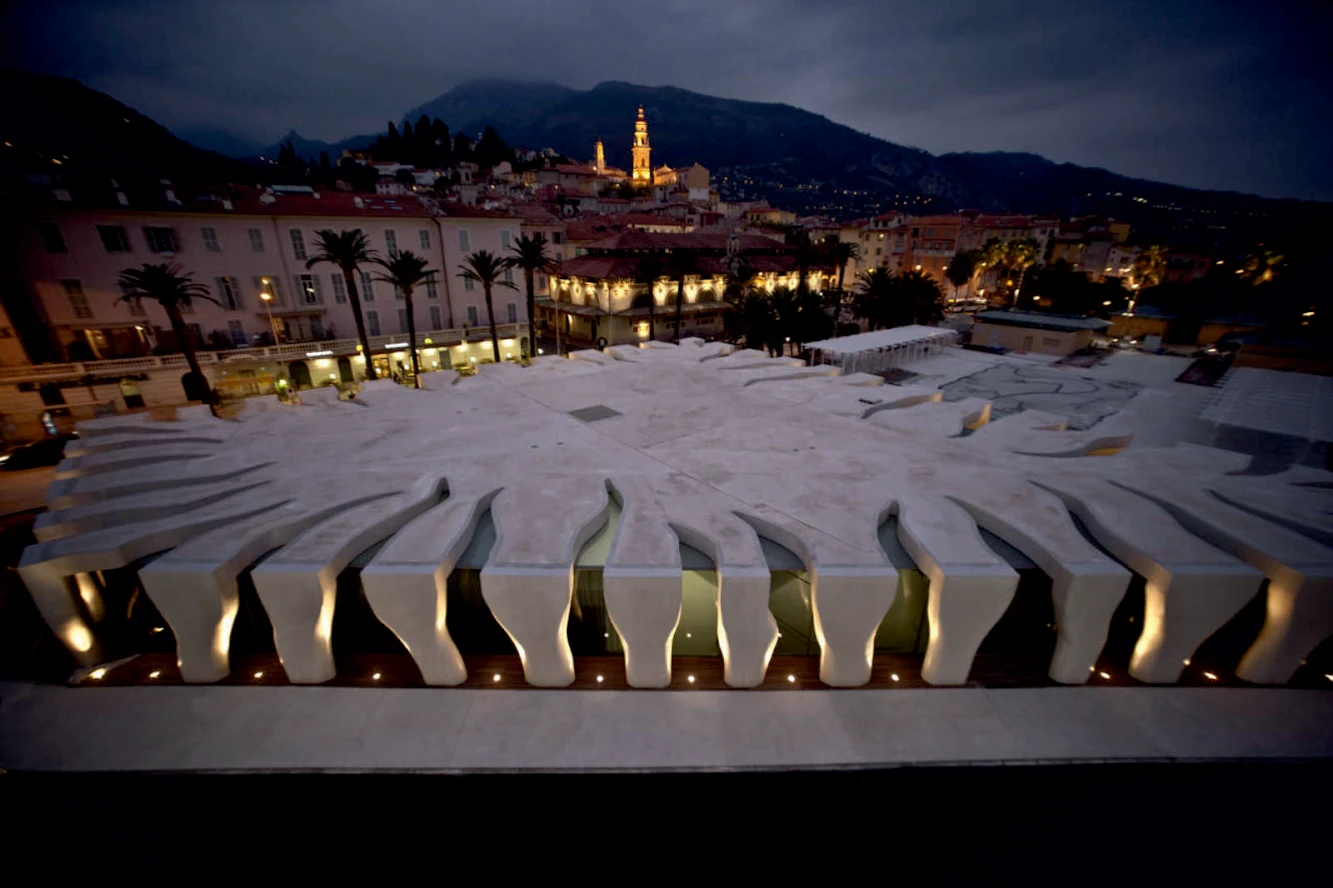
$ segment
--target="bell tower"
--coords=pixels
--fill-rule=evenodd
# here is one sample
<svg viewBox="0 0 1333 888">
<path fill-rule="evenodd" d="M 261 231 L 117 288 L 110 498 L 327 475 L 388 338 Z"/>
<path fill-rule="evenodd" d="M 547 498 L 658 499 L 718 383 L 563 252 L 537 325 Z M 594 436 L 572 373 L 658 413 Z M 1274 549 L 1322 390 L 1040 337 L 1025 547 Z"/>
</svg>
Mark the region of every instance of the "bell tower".
<svg viewBox="0 0 1333 888">
<path fill-rule="evenodd" d="M 632 180 L 635 182 L 652 183 L 652 174 L 650 162 L 650 147 L 647 130 L 647 125 L 642 106 L 639 106 L 635 126 L 634 139 L 632 149 Z"/>
<path fill-rule="evenodd" d="M 597 139 L 595 145 L 595 149 L 594 170 L 599 174 L 603 173 L 605 169 L 604 147 L 601 139 Z"/>
</svg>

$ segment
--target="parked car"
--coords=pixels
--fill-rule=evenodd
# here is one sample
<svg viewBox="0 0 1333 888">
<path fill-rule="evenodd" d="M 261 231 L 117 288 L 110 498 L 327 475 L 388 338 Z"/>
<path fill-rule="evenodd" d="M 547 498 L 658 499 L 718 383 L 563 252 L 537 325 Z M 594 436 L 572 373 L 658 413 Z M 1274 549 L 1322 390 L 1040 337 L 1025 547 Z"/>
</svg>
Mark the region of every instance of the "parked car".
<svg viewBox="0 0 1333 888">
<path fill-rule="evenodd" d="M 68 441 L 78 438 L 77 434 L 69 433 L 54 436 L 14 448 L 0 455 L 0 470 L 16 471 L 34 468 L 54 466 L 62 460 L 64 448 Z"/>
</svg>

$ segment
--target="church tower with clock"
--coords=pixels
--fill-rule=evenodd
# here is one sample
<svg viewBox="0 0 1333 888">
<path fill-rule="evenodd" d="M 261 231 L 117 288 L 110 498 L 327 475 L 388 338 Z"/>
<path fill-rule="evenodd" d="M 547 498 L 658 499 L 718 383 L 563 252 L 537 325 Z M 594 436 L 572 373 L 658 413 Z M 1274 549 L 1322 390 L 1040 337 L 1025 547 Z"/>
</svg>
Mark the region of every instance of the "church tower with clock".
<svg viewBox="0 0 1333 888">
<path fill-rule="evenodd" d="M 634 139 L 632 147 L 632 182 L 650 183 L 654 180 L 650 162 L 650 147 L 643 107 L 639 106 L 635 126 Z"/>
</svg>

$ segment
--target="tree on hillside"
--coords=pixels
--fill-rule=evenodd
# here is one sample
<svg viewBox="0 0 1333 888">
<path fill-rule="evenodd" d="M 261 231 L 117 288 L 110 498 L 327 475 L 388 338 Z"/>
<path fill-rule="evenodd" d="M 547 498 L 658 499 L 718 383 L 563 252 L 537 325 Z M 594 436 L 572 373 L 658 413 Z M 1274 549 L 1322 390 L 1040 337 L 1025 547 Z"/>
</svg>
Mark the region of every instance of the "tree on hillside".
<svg viewBox="0 0 1333 888">
<path fill-rule="evenodd" d="M 393 285 L 403 296 L 408 325 L 409 351 L 414 380 L 414 387 L 421 388 L 413 297 L 416 288 L 434 279 L 436 271 L 428 267 L 428 260 L 408 250 L 401 250 L 389 259 L 381 257 L 371 260 L 385 271 L 374 279 Z"/>
<path fill-rule="evenodd" d="M 499 363 L 501 359 L 493 305 L 493 287 L 498 286 L 516 289 L 514 284 L 501 278 L 507 266 L 505 260 L 485 250 L 480 250 L 469 254 L 465 263 L 459 265 L 462 277 L 481 284 L 483 289 L 493 349 L 494 362 Z"/>
<path fill-rule="evenodd" d="M 526 302 L 529 333 L 529 357 L 536 355 L 534 277 L 536 273 L 549 273 L 559 268 L 559 264 L 546 250 L 546 238 L 541 232 L 533 235 L 522 235 L 510 248 L 513 255 L 504 259 L 509 267 L 518 268 L 523 272 L 526 289 Z"/>
<path fill-rule="evenodd" d="M 216 415 L 216 397 L 209 387 L 198 362 L 195 343 L 182 315 L 182 308 L 190 306 L 193 300 L 201 299 L 221 305 L 210 294 L 206 286 L 193 280 L 191 273 L 183 271 L 179 264 L 169 263 L 155 264 L 145 263 L 139 268 L 125 268 L 120 273 L 118 283 L 123 294 L 115 301 L 139 305 L 143 299 L 153 300 L 162 307 L 167 315 L 178 346 L 184 355 L 194 382 L 186 387 L 187 396 L 196 391 L 203 393 L 202 398 Z"/>
<path fill-rule="evenodd" d="M 366 380 L 372 381 L 376 378 L 356 281 L 356 273 L 360 265 L 370 264 L 375 261 L 375 253 L 370 248 L 366 234 L 359 229 L 336 232 L 330 229 L 316 231 L 315 251 L 305 264 L 308 269 L 320 263 L 333 264 L 341 270 L 364 359 Z"/>
</svg>

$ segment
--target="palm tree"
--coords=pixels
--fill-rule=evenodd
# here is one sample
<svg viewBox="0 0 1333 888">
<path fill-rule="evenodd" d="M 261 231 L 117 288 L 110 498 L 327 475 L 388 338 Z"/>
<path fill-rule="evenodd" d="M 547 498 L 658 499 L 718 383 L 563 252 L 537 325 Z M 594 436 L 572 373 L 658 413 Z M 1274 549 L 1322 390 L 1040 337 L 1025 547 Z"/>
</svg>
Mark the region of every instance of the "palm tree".
<svg viewBox="0 0 1333 888">
<path fill-rule="evenodd" d="M 665 275 L 666 267 L 660 256 L 650 253 L 640 258 L 637 262 L 635 268 L 636 281 L 644 284 L 647 288 L 649 312 L 648 316 L 649 330 L 649 341 L 656 340 L 655 321 L 655 300 L 654 287 L 657 280 Z"/>
<path fill-rule="evenodd" d="M 534 275 L 538 272 L 548 273 L 558 268 L 560 264 L 546 252 L 546 238 L 541 232 L 531 236 L 523 235 L 510 248 L 514 255 L 503 259 L 508 267 L 519 268 L 523 271 L 526 287 L 528 325 L 529 329 L 529 359 L 536 355 Z"/>
<path fill-rule="evenodd" d="M 330 263 L 341 269 L 364 358 L 366 380 L 373 381 L 376 377 L 361 306 L 355 275 L 359 265 L 375 262 L 375 253 L 370 248 L 366 234 L 359 229 L 336 232 L 326 229 L 316 232 L 316 252 L 306 262 L 307 270 L 321 263 Z"/>
<path fill-rule="evenodd" d="M 1248 256 L 1241 270 L 1241 277 L 1255 286 L 1272 281 L 1275 275 L 1285 267 L 1285 256 L 1268 250 L 1261 250 L 1256 253 Z"/>
<path fill-rule="evenodd" d="M 1131 314 L 1137 303 L 1141 290 L 1157 286 L 1162 283 L 1167 261 L 1167 248 L 1160 245 L 1151 245 L 1142 249 L 1133 261 L 1130 274 L 1131 296 L 1127 309 Z"/>
<path fill-rule="evenodd" d="M 892 302 L 894 306 L 894 314 L 901 314 L 904 324 L 928 324 L 938 321 L 943 317 L 942 302 L 943 294 L 937 282 L 929 275 L 923 272 L 908 271 L 897 275 L 892 280 Z"/>
<path fill-rule="evenodd" d="M 695 270 L 693 258 L 686 254 L 676 250 L 669 252 L 666 262 L 667 272 L 676 282 L 677 286 L 676 291 L 673 341 L 678 343 L 680 338 L 680 329 L 682 321 L 683 305 L 683 292 L 686 276 Z"/>
<path fill-rule="evenodd" d="M 436 272 L 428 267 L 428 259 L 416 255 L 410 251 L 402 250 L 389 259 L 377 258 L 371 260 L 385 270 L 383 275 L 376 275 L 375 279 L 392 285 L 402 293 L 407 314 L 409 347 L 415 387 L 420 388 L 420 375 L 413 301 L 413 295 L 415 288 L 433 279 Z"/>
<path fill-rule="evenodd" d="M 945 276 L 950 282 L 954 289 L 954 298 L 957 299 L 957 289 L 971 281 L 977 273 L 979 264 L 977 254 L 973 251 L 959 251 L 954 256 L 945 270 Z"/>
<path fill-rule="evenodd" d="M 115 301 L 133 302 L 137 307 L 144 298 L 156 301 L 166 312 L 175 338 L 194 377 L 207 385 L 198 362 L 195 346 L 181 312 L 182 307 L 188 307 L 194 299 L 203 299 L 220 305 L 210 294 L 206 286 L 193 280 L 191 272 L 184 272 L 178 264 L 170 263 L 155 264 L 146 263 L 140 268 L 127 268 L 121 271 L 118 282 L 123 294 Z M 210 388 L 205 399 L 216 416 L 216 401 Z"/>
<path fill-rule="evenodd" d="M 470 253 L 465 263 L 458 266 L 464 278 L 481 284 L 484 293 L 493 348 L 493 357 L 497 364 L 501 360 L 494 314 L 492 292 L 495 285 L 517 290 L 513 283 L 502 279 L 503 272 L 507 266 L 506 260 L 492 254 L 484 249 Z"/>
<path fill-rule="evenodd" d="M 887 326 L 888 308 L 893 289 L 893 276 L 886 268 L 874 267 L 860 273 L 853 297 L 853 315 L 868 322 L 869 330 L 875 330 Z"/>
<path fill-rule="evenodd" d="M 842 240 L 835 236 L 831 235 L 825 238 L 824 247 L 828 260 L 837 270 L 837 288 L 841 294 L 844 290 L 845 271 L 848 263 L 860 257 L 860 250 L 857 244 Z"/>
</svg>

